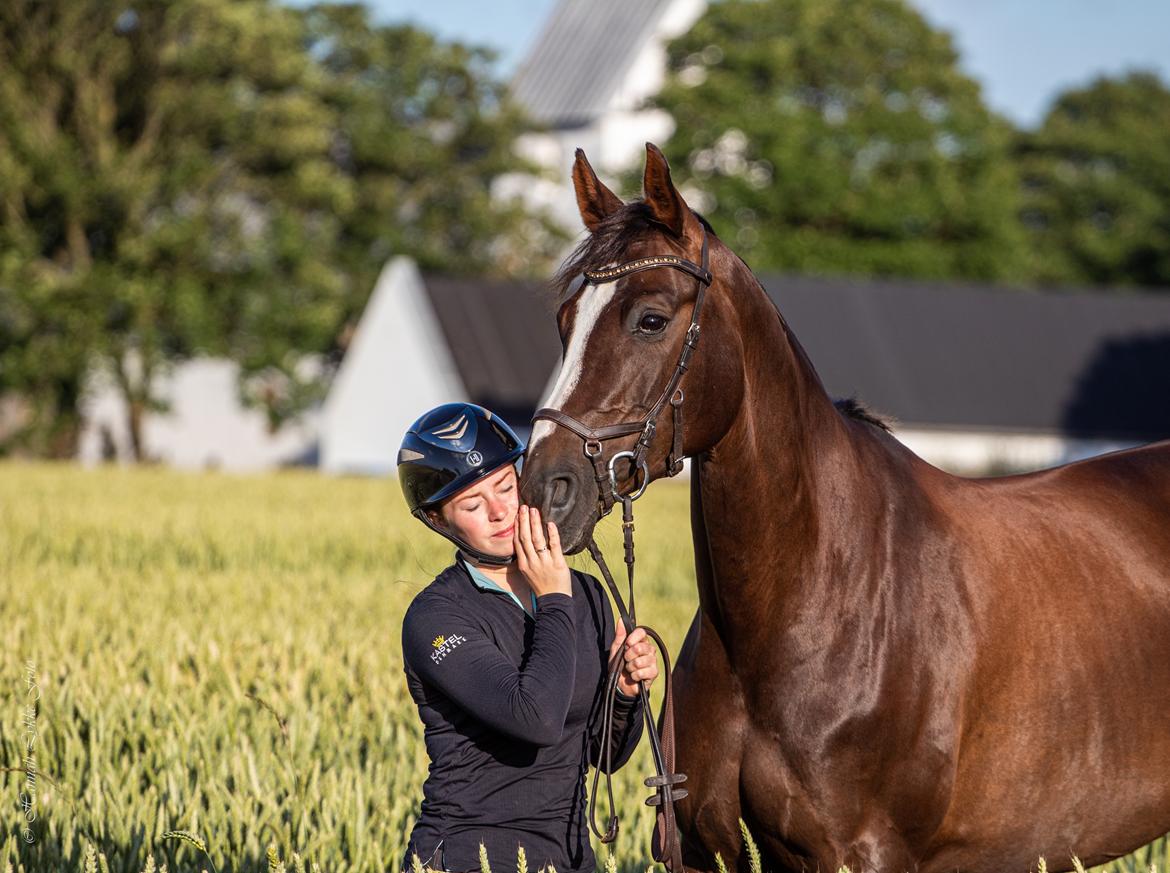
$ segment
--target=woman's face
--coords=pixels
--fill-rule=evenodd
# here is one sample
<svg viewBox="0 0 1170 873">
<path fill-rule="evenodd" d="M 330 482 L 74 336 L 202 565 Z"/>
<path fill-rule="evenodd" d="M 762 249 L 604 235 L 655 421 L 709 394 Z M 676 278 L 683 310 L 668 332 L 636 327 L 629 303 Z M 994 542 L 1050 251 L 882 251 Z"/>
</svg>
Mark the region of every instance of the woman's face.
<svg viewBox="0 0 1170 873">
<path fill-rule="evenodd" d="M 513 553 L 513 529 L 518 508 L 517 478 L 514 465 L 508 464 L 452 496 L 441 505 L 440 514 L 446 525 L 462 540 L 483 553 L 504 557 Z"/>
</svg>

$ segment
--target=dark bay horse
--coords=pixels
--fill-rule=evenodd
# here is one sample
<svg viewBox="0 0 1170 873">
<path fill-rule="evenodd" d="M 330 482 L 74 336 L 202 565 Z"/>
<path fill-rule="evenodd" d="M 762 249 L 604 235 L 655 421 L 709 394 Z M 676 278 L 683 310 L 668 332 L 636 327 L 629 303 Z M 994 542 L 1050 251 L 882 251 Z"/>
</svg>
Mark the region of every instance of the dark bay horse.
<svg viewBox="0 0 1170 873">
<path fill-rule="evenodd" d="M 712 279 L 702 313 L 701 338 L 683 381 L 682 450 L 692 458 L 691 517 L 700 606 L 675 666 L 678 770 L 688 774 L 689 797 L 677 804 L 686 865 L 712 871 L 714 853 L 743 866 L 737 820 L 742 815 L 763 850 L 765 870 L 810 870 L 1025 871 L 1045 855 L 1051 870 L 1067 870 L 1074 852 L 1089 865 L 1122 855 L 1170 830 L 1170 441 L 1040 472 L 992 479 L 956 478 L 921 460 L 873 421 L 831 402 L 807 356 L 746 265 L 708 233 Z M 697 295 L 695 278 L 680 269 L 646 269 L 572 290 L 557 315 L 566 354 L 548 404 L 593 427 L 645 417 L 673 371 Z M 601 184 L 581 152 L 572 171 L 580 210 L 590 235 L 562 270 L 562 277 L 665 253 L 697 262 L 705 227 L 677 192 L 662 154 L 648 144 L 643 201 L 624 203 Z M 567 552 L 581 550 L 598 518 L 594 473 L 577 434 L 546 419 L 533 429 L 521 495 L 558 523 Z M 664 475 L 674 436 L 667 406 L 647 454 L 651 478 Z M 605 443 L 605 455 L 632 447 L 637 433 Z M 637 484 L 623 471 L 618 484 L 628 491 Z"/>
</svg>

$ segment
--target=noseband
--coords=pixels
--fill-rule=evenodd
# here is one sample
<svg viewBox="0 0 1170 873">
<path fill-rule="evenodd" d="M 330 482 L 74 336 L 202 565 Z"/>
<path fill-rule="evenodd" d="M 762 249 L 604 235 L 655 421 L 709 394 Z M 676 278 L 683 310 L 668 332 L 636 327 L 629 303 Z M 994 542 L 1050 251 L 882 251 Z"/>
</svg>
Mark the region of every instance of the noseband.
<svg viewBox="0 0 1170 873">
<path fill-rule="evenodd" d="M 537 410 L 532 420 L 545 419 L 569 429 L 584 441 L 584 453 L 594 467 L 601 517 L 609 513 L 615 502 L 622 502 L 624 551 L 628 577 L 628 611 L 598 545 L 592 538 L 587 545 L 612 595 L 628 635 L 639 625 L 657 644 L 664 661 L 664 691 L 661 735 L 650 713 L 649 693 L 643 681 L 639 689 L 657 775 L 643 781 L 657 792 L 644 802 L 658 808 L 652 855 L 672 873 L 685 873 L 673 803 L 686 797 L 685 774 L 674 772 L 674 716 L 670 659 L 661 637 L 651 628 L 636 624 L 634 594 L 634 532 L 632 504 L 645 490 L 650 478 L 645 458 L 656 432 L 658 418 L 668 401 L 673 409 L 673 443 L 666 462 L 666 476 L 673 476 L 682 470 L 682 405 L 685 397 L 680 383 L 699 339 L 701 310 L 705 291 L 713 280 L 708 265 L 708 236 L 704 227 L 700 265 L 675 255 L 659 255 L 634 260 L 611 268 L 583 271 L 586 282 L 613 281 L 640 271 L 662 267 L 676 268 L 696 278 L 697 290 L 691 318 L 675 370 L 645 419 L 592 428 L 562 411 L 547 407 Z M 616 839 L 618 826 L 612 787 L 611 743 L 617 687 L 624 655 L 620 647 L 610 664 L 601 718 L 604 765 L 596 768 L 589 800 L 589 822 L 592 830 L 604 844 Z M 611 814 L 604 833 L 594 824 L 599 774 L 605 769 Z M 608 462 L 604 461 L 602 442 L 640 432 L 634 449 L 615 453 Z M 628 457 L 635 490 L 633 494 L 621 494 L 617 483 L 616 462 Z"/>
<path fill-rule="evenodd" d="M 622 498 L 618 488 L 615 466 L 619 459 L 628 458 L 632 475 L 637 485 L 638 471 L 643 475 L 632 500 L 640 496 L 650 480 L 645 458 L 656 432 L 658 419 L 668 400 L 673 410 L 673 429 L 672 446 L 667 459 L 666 476 L 673 476 L 682 470 L 682 406 L 685 396 L 679 385 L 699 339 L 701 310 L 706 288 L 713 280 L 708 264 L 708 236 L 704 227 L 701 250 L 701 265 L 675 255 L 659 255 L 633 260 L 611 268 L 583 271 L 584 279 L 592 285 L 600 281 L 614 281 L 637 272 L 664 267 L 676 268 L 696 278 L 697 290 L 691 318 L 675 370 L 645 419 L 592 428 L 561 410 L 545 407 L 538 409 L 531 420 L 546 419 L 571 431 L 583 439 L 585 455 L 593 466 L 598 490 L 601 517 L 607 515 L 616 501 Z M 617 452 L 606 462 L 603 456 L 602 442 L 641 432 L 633 450 Z"/>
</svg>

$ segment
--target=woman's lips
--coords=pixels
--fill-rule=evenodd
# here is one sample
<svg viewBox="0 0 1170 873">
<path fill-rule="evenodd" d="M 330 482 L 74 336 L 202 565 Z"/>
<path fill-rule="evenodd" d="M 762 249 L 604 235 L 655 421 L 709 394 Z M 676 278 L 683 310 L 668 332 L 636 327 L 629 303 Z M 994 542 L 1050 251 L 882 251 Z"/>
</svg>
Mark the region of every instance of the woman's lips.
<svg viewBox="0 0 1170 873">
<path fill-rule="evenodd" d="M 493 538 L 511 537 L 513 533 L 514 529 L 514 524 L 510 526 L 505 530 L 493 535 Z"/>
</svg>

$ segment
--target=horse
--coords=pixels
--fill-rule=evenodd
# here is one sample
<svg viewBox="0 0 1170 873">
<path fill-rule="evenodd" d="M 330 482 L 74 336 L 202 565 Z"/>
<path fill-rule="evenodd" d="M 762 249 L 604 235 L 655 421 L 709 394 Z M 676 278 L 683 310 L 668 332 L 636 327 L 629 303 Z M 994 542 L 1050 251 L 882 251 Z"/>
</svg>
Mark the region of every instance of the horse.
<svg viewBox="0 0 1170 873">
<path fill-rule="evenodd" d="M 593 502 L 601 442 L 581 443 L 589 430 L 629 453 L 644 440 L 642 470 L 615 465 L 616 489 L 626 495 L 673 471 L 675 446 L 691 459 L 690 512 L 699 606 L 673 669 L 678 770 L 687 774 L 689 795 L 675 804 L 686 869 L 712 872 L 716 856 L 746 869 L 739 819 L 749 826 L 768 870 L 991 872 L 1035 869 L 1041 856 L 1052 871 L 1071 869 L 1074 853 L 1089 866 L 1125 854 L 1170 829 L 1170 440 L 1039 471 L 996 478 L 964 478 L 946 473 L 916 456 L 859 405 L 832 402 L 800 344 L 747 266 L 682 199 L 662 153 L 648 142 L 641 200 L 625 203 L 600 181 L 580 149 L 571 172 L 580 213 L 589 234 L 561 268 L 557 320 L 564 351 L 561 370 L 545 404 L 565 419 L 546 414 L 533 428 L 521 483 L 521 497 L 558 525 L 566 553 L 584 547 L 604 507 Z M 673 430 L 659 395 L 690 332 L 709 244 L 710 270 L 700 341 L 680 381 Z M 657 428 L 605 427 L 654 414 Z M 591 281 L 568 281 L 588 268 Z"/>
</svg>

